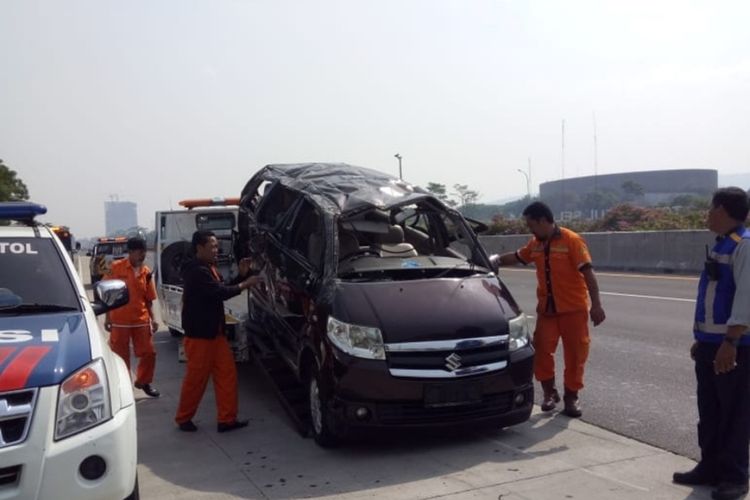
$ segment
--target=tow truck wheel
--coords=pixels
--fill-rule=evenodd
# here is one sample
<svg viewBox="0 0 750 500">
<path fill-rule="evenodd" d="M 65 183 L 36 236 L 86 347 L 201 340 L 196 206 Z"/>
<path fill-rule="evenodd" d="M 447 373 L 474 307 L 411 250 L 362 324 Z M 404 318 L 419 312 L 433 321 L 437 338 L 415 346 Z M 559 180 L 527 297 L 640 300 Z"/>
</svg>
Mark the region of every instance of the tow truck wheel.
<svg viewBox="0 0 750 500">
<path fill-rule="evenodd" d="M 311 425 L 311 430 L 316 443 L 323 447 L 333 447 L 340 443 L 340 437 L 334 432 L 333 419 L 329 407 L 329 393 L 326 387 L 322 381 L 318 370 L 315 366 L 311 371 L 308 387 L 310 417 Z"/>
</svg>

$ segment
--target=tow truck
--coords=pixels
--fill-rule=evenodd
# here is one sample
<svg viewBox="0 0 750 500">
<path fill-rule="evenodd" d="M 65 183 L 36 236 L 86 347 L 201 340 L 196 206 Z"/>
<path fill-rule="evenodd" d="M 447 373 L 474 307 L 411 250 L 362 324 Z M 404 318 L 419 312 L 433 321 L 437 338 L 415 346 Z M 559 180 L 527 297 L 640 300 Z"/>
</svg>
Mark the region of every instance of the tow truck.
<svg viewBox="0 0 750 500">
<path fill-rule="evenodd" d="M 94 285 L 109 273 L 113 261 L 125 258 L 127 254 L 127 237 L 118 237 L 108 238 L 104 237 L 98 239 L 93 249 L 89 263 L 90 267 L 91 284 Z"/>
<path fill-rule="evenodd" d="M 77 499 L 138 499 L 136 409 L 129 372 L 123 360 L 111 351 L 95 317 L 127 303 L 129 298 L 126 284 L 118 279 L 101 282 L 95 287 L 95 302 L 90 302 L 66 249 L 50 227 L 35 221 L 35 217 L 47 213 L 44 206 L 26 202 L 0 203 L 0 355 L 0 500 Z"/>
<path fill-rule="evenodd" d="M 184 334 L 181 322 L 181 310 L 183 287 L 181 272 L 183 264 L 194 257 L 191 242 L 193 233 L 198 230 L 211 230 L 216 236 L 219 243 L 219 253 L 216 266 L 225 279 L 234 278 L 239 271 L 234 257 L 237 231 L 238 198 L 208 198 L 206 199 L 189 199 L 178 202 L 183 209 L 156 212 L 155 217 L 156 236 L 155 279 L 162 317 L 162 322 L 166 324 L 172 336 L 178 337 Z M 224 303 L 226 330 L 232 346 L 236 363 L 249 361 L 246 326 L 247 312 L 247 299 L 244 293 Z M 181 347 L 178 353 L 179 360 L 184 362 L 184 354 Z"/>
</svg>

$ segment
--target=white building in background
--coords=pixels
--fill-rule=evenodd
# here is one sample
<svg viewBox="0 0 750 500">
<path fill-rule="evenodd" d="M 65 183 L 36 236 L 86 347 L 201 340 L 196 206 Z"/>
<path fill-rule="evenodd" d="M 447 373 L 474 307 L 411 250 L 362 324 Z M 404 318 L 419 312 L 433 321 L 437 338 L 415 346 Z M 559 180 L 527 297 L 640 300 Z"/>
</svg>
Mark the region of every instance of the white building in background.
<svg viewBox="0 0 750 500">
<path fill-rule="evenodd" d="M 105 229 L 107 236 L 134 227 L 138 225 L 137 216 L 137 204 L 133 202 L 123 201 L 105 201 Z"/>
</svg>

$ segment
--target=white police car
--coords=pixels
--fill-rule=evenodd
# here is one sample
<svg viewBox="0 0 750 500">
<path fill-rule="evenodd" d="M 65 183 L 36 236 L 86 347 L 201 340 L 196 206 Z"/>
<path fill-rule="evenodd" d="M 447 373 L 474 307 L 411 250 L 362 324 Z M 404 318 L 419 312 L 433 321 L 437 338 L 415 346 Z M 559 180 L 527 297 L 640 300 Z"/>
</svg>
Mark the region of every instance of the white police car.
<svg viewBox="0 0 750 500">
<path fill-rule="evenodd" d="M 136 411 L 129 373 L 123 361 L 110 350 L 94 316 L 128 302 L 126 283 L 116 280 L 98 283 L 96 290 L 98 299 L 91 303 L 64 247 L 46 226 L 34 222 L 34 216 L 47 212 L 44 206 L 23 202 L 0 203 L 0 499 L 111 499 L 138 498 L 137 471 Z"/>
</svg>

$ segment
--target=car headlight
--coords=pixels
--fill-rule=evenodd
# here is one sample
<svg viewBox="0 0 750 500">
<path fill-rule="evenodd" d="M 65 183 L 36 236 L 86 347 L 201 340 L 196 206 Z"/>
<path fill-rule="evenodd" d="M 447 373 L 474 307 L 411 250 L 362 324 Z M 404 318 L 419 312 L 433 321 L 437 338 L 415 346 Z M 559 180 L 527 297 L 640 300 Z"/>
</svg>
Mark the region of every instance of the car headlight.
<svg viewBox="0 0 750 500">
<path fill-rule="evenodd" d="M 510 320 L 509 321 L 509 332 L 510 338 L 509 347 L 510 351 L 516 350 L 528 345 L 530 338 L 530 334 L 528 320 L 528 318 L 523 312 L 516 317 Z"/>
<path fill-rule="evenodd" d="M 378 328 L 349 324 L 341 321 L 329 316 L 327 326 L 327 333 L 329 338 L 336 347 L 350 355 L 362 358 L 381 360 L 385 360 L 385 351 L 381 332 Z"/>
<path fill-rule="evenodd" d="M 55 433 L 55 440 L 63 439 L 100 424 L 111 418 L 110 400 L 107 376 L 103 361 L 98 359 L 75 372 L 63 381 L 59 389 Z"/>
</svg>

